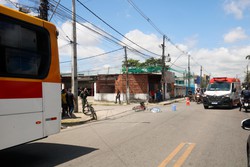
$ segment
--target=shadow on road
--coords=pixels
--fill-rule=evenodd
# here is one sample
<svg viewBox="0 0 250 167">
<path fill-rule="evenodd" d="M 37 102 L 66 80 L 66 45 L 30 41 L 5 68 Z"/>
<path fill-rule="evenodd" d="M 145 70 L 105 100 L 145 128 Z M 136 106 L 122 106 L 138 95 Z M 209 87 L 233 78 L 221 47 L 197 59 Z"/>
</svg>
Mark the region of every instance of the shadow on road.
<svg viewBox="0 0 250 167">
<path fill-rule="evenodd" d="M 99 149 L 97 149 L 88 147 L 84 147 L 71 145 L 58 144 L 46 143 L 30 143 L 32 144 L 28 144 L 0 151 L 0 156 L 1 164 L 5 164 L 8 166 L 16 166 L 20 167 L 25 166 L 25 167 L 36 166 L 47 166 L 45 167 L 59 165 L 66 162 L 92 152 Z"/>
</svg>

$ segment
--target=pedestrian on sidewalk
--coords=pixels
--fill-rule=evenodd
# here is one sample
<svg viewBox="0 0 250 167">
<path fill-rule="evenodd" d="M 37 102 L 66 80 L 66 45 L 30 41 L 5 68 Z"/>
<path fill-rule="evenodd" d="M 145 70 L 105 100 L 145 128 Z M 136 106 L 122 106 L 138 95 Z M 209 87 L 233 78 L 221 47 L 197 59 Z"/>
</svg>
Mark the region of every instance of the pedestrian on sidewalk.
<svg viewBox="0 0 250 167">
<path fill-rule="evenodd" d="M 62 118 L 66 118 L 65 117 L 68 113 L 68 105 L 67 100 L 68 102 L 67 97 L 68 99 L 67 90 L 68 89 L 62 89 L 61 94 L 61 98 L 62 112 Z"/>
<path fill-rule="evenodd" d="M 117 93 L 115 100 L 115 103 L 117 103 L 117 98 L 119 100 L 119 104 L 121 104 L 120 97 L 120 90 L 118 90 Z"/>
<path fill-rule="evenodd" d="M 67 101 L 69 109 L 69 113 L 68 113 L 70 118 L 71 117 L 72 117 L 74 110 L 74 106 L 76 105 L 74 105 L 76 101 L 75 96 L 74 98 L 74 94 L 73 94 L 71 89 L 69 89 L 68 92 L 68 96 Z"/>
<path fill-rule="evenodd" d="M 88 88 L 83 88 L 85 89 L 81 91 L 80 96 L 82 99 L 82 110 L 84 113 L 85 106 L 87 102 L 87 97 L 89 94 L 88 90 L 86 89 Z"/>
</svg>

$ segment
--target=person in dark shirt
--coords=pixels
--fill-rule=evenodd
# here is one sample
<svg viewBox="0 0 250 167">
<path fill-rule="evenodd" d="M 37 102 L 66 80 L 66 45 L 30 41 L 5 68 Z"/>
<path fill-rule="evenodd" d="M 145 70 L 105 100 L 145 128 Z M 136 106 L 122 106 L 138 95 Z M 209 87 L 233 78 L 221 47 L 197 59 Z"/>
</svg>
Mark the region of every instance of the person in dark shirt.
<svg viewBox="0 0 250 167">
<path fill-rule="evenodd" d="M 119 100 L 119 104 L 121 104 L 120 97 L 120 91 L 118 89 L 115 101 L 116 104 L 117 102 L 117 98 Z"/>
<path fill-rule="evenodd" d="M 71 90 L 72 89 L 69 89 L 67 95 L 68 96 L 67 101 L 69 109 L 69 111 L 68 116 L 71 117 L 72 117 L 72 115 L 74 111 L 74 106 L 76 105 L 74 105 L 76 101 L 74 95 Z"/>
<path fill-rule="evenodd" d="M 84 111 L 86 103 L 87 103 L 87 97 L 89 94 L 89 93 L 87 89 L 88 88 L 83 88 L 85 89 L 81 91 L 80 96 L 82 99 L 82 110 Z"/>
<path fill-rule="evenodd" d="M 68 98 L 67 94 L 67 90 L 66 89 L 62 89 L 61 94 L 61 98 L 62 112 L 62 118 L 63 118 L 67 115 L 68 111 L 68 102 L 67 98 Z"/>
</svg>

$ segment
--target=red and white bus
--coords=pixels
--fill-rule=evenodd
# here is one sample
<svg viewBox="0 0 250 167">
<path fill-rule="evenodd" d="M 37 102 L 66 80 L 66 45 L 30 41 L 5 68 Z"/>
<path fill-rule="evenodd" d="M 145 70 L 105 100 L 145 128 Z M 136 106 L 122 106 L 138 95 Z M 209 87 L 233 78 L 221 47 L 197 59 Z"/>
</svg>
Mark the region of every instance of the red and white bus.
<svg viewBox="0 0 250 167">
<path fill-rule="evenodd" d="M 57 31 L 55 26 L 48 22 L 6 7 L 0 4 L 0 135 L 0 150 L 32 141 L 44 138 L 50 135 L 60 132 L 61 124 L 61 98 L 60 94 L 61 86 L 57 39 Z"/>
</svg>

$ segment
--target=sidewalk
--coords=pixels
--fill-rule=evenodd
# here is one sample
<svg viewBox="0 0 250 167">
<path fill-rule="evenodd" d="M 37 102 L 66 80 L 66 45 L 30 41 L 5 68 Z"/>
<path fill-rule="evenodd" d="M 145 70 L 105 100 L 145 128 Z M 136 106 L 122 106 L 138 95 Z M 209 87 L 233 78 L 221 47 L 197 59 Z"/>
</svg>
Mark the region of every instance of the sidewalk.
<svg viewBox="0 0 250 167">
<path fill-rule="evenodd" d="M 98 118 L 97 121 L 103 120 L 107 119 L 111 119 L 118 116 L 121 116 L 129 112 L 135 112 L 131 109 L 135 106 L 139 105 L 139 103 L 135 103 L 125 104 L 127 103 L 120 104 L 116 104 L 113 102 L 98 101 L 94 101 L 93 97 L 88 97 L 88 101 L 94 108 L 96 112 Z M 81 110 L 81 101 L 79 100 L 78 104 L 79 106 L 78 113 L 74 113 L 74 116 L 71 118 L 66 118 L 62 119 L 61 124 L 62 122 L 62 128 L 64 128 L 72 126 L 79 125 L 92 121 L 96 121 L 97 120 L 91 120 L 91 117 L 89 116 L 84 115 Z M 177 99 L 172 99 L 164 101 L 157 103 L 146 103 L 146 106 L 148 107 L 152 106 L 151 107 L 158 105 L 167 105 L 181 101 L 182 101 L 186 100 L 183 98 L 179 98 Z"/>
</svg>

